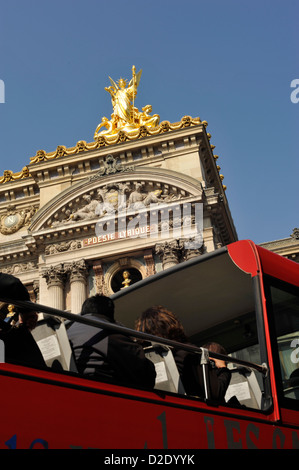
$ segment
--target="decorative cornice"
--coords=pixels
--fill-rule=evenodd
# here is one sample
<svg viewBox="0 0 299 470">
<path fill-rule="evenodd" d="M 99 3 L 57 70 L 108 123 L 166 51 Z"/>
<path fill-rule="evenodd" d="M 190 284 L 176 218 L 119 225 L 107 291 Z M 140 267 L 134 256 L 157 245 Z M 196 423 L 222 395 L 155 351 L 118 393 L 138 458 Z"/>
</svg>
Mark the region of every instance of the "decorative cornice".
<svg viewBox="0 0 299 470">
<path fill-rule="evenodd" d="M 2 177 L 0 177 L 0 184 L 10 182 L 15 181 L 26 178 L 30 177 L 30 174 L 28 166 L 25 166 L 20 172 L 14 173 L 10 170 L 5 170 Z"/>
<path fill-rule="evenodd" d="M 184 116 L 180 122 L 171 124 L 169 121 L 164 121 L 154 128 L 150 128 L 146 126 L 142 126 L 133 133 L 128 133 L 122 130 L 120 130 L 117 134 L 109 135 L 104 135 L 97 137 L 95 141 L 91 143 L 81 140 L 74 147 L 68 148 L 64 146 L 58 146 L 55 152 L 47 153 L 43 150 L 39 150 L 34 157 L 30 157 L 30 164 L 38 163 L 42 161 L 46 161 L 51 160 L 65 156 L 73 155 L 78 153 L 92 150 L 129 141 L 135 140 L 149 136 L 153 136 L 170 131 L 178 130 L 184 128 L 199 125 L 201 122 L 200 118 L 193 118 L 189 116 Z M 206 121 L 201 124 L 206 125 Z"/>
<path fill-rule="evenodd" d="M 113 145 L 135 140 L 149 136 L 153 136 L 165 133 L 170 131 L 174 131 L 185 128 L 202 124 L 206 127 L 208 123 L 205 121 L 201 122 L 200 118 L 193 118 L 189 116 L 184 116 L 180 122 L 172 123 L 168 121 L 162 121 L 157 127 L 153 128 L 142 126 L 133 133 L 132 132 L 128 133 L 121 130 L 116 134 L 110 135 L 103 135 L 96 138 L 94 142 L 88 143 L 83 140 L 78 141 L 75 146 L 68 148 L 62 145 L 58 146 L 55 151 L 48 153 L 43 150 L 38 150 L 35 156 L 31 157 L 29 165 L 24 167 L 22 171 L 14 173 L 10 170 L 5 170 L 2 177 L 0 177 L 0 184 L 11 182 L 31 177 L 30 170 L 30 165 L 45 161 L 49 161 L 63 157 L 78 154 L 82 152 L 90 151 Z"/>
</svg>

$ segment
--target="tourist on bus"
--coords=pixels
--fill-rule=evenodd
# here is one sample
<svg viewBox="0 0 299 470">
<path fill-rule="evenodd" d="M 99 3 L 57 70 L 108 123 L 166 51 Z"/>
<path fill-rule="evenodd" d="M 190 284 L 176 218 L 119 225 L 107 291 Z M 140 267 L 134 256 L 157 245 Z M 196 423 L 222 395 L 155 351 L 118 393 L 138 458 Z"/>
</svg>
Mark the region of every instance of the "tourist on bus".
<svg viewBox="0 0 299 470">
<path fill-rule="evenodd" d="M 78 371 L 80 373 L 99 380 L 110 379 L 119 383 L 150 388 L 154 388 L 156 374 L 154 364 L 146 358 L 142 346 L 126 335 L 86 324 L 74 322 L 68 330 L 68 335 L 73 351 Z M 87 299 L 82 305 L 81 314 L 87 319 L 104 321 L 108 323 L 116 323 L 114 317 L 114 304 L 112 300 L 105 296 L 98 294 Z"/>
<path fill-rule="evenodd" d="M 38 317 L 36 312 L 23 308 L 16 308 L 13 304 L 13 300 L 29 301 L 30 297 L 26 287 L 22 283 L 19 279 L 11 275 L 4 273 L 0 273 L 0 340 L 4 341 L 5 353 L 5 362 L 15 363 L 32 367 L 44 368 L 46 365 L 40 350 L 31 333 L 36 325 Z M 2 298 L 11 302 L 11 303 L 1 301 Z"/>
<path fill-rule="evenodd" d="M 182 324 L 175 314 L 162 306 L 155 306 L 145 310 L 136 322 L 135 326 L 136 330 L 182 343 L 189 343 Z M 173 349 L 173 355 L 184 386 L 185 390 L 188 395 L 197 396 L 202 398 L 205 396 L 204 392 L 203 371 L 199 355 L 191 353 L 181 348 Z M 210 396 L 211 399 L 223 402 L 225 394 L 230 382 L 231 374 L 224 361 L 214 359 L 208 366 L 208 373 Z M 215 342 L 205 346 L 208 350 L 210 346 L 215 352 L 225 354 L 224 350 L 218 344 L 216 352 L 215 349 Z"/>
</svg>

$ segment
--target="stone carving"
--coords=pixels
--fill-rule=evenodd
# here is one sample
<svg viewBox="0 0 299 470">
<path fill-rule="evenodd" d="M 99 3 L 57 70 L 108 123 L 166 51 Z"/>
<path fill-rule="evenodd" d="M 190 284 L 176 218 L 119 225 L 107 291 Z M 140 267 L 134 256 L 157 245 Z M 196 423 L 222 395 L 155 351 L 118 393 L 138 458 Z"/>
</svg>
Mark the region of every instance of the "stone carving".
<svg viewBox="0 0 299 470">
<path fill-rule="evenodd" d="M 85 283 L 87 278 L 88 272 L 87 266 L 85 260 L 81 259 L 83 260 L 75 261 L 66 267 L 68 274 L 69 272 L 70 280 L 71 282 L 78 281 L 83 282 Z"/>
<path fill-rule="evenodd" d="M 173 241 L 159 243 L 155 245 L 155 252 L 160 258 L 162 262 L 164 270 L 165 269 L 173 265 L 175 265 L 179 263 L 180 253 L 180 248 L 179 244 L 177 240 L 171 240 Z"/>
<path fill-rule="evenodd" d="M 0 233 L 5 235 L 9 235 L 16 232 L 25 226 L 29 225 L 32 217 L 37 210 L 34 206 L 30 206 L 29 208 L 18 211 L 15 205 L 9 204 L 6 210 L 6 213 L 1 216 L 0 221 Z"/>
<path fill-rule="evenodd" d="M 93 269 L 95 276 L 96 292 L 103 295 L 108 295 L 108 292 L 105 284 L 104 277 L 104 272 L 102 264 L 102 262 L 98 260 L 93 262 Z"/>
<path fill-rule="evenodd" d="M 155 245 L 155 252 L 160 258 L 162 262 L 163 269 L 173 266 L 181 262 L 198 256 L 204 253 L 205 248 L 201 240 L 194 237 L 186 239 L 180 239 L 159 243 Z"/>
<path fill-rule="evenodd" d="M 23 273 L 28 271 L 37 270 L 38 268 L 37 264 L 38 263 L 31 261 L 27 263 L 18 263 L 11 265 L 3 267 L 1 267 L 1 272 L 8 274 L 10 274 L 15 275 L 19 273 Z"/>
<path fill-rule="evenodd" d="M 178 242 L 181 251 L 181 255 L 182 259 L 186 261 L 192 258 L 202 255 L 205 251 L 205 247 L 201 239 L 194 237 L 190 237 L 192 238 L 184 239 L 180 239 Z"/>
<path fill-rule="evenodd" d="M 297 240 L 299 240 L 299 228 L 294 228 L 292 233 L 291 236 L 293 238 Z"/>
<path fill-rule="evenodd" d="M 98 198 L 99 203 L 95 214 L 100 217 L 110 214 L 114 214 L 116 212 L 120 212 L 126 208 L 126 195 L 130 192 L 130 188 L 128 184 L 124 183 L 119 183 L 117 184 L 109 184 L 97 190 Z"/>
<path fill-rule="evenodd" d="M 117 163 L 117 161 L 113 155 L 110 154 L 106 156 L 106 157 L 103 161 L 103 168 L 102 168 L 94 175 L 90 177 L 90 181 L 92 181 L 101 177 L 108 175 L 114 174 L 120 172 L 133 171 L 135 167 L 131 166 L 124 166 L 120 163 Z"/>
<path fill-rule="evenodd" d="M 65 281 L 69 278 L 71 282 L 78 280 L 85 282 L 88 274 L 88 269 L 85 260 L 81 258 L 81 260 L 70 263 L 61 263 L 55 266 L 52 265 L 43 272 L 42 275 L 46 280 L 48 287 L 56 285 L 60 286 L 64 285 Z"/>
<path fill-rule="evenodd" d="M 42 273 L 42 277 L 45 278 L 48 286 L 49 287 L 56 285 L 60 286 L 63 285 L 66 279 L 66 272 L 62 263 L 59 264 L 55 266 L 51 266 L 46 270 Z"/>
<path fill-rule="evenodd" d="M 70 214 L 70 219 L 74 221 L 88 219 L 94 216 L 98 204 L 98 200 L 94 199 L 88 194 L 83 196 L 83 200 L 86 205 L 81 208 Z"/>
<path fill-rule="evenodd" d="M 114 183 L 108 184 L 97 189 L 95 194 L 85 194 L 76 204 L 73 209 L 73 203 L 70 203 L 68 208 L 55 215 L 56 220 L 51 220 L 47 223 L 53 227 L 67 224 L 71 224 L 77 221 L 99 219 L 110 214 L 114 215 L 125 210 L 130 210 L 134 211 L 144 209 L 154 205 L 165 204 L 181 199 L 182 195 L 179 192 L 175 193 L 170 193 L 166 184 L 164 188 L 156 183 L 132 182 L 125 182 L 123 183 Z"/>
<path fill-rule="evenodd" d="M 48 255 L 55 254 L 67 251 L 75 250 L 80 248 L 82 247 L 82 243 L 81 241 L 71 240 L 72 241 L 67 241 L 59 243 L 46 246 L 45 250 L 45 254 Z"/>
<path fill-rule="evenodd" d="M 150 252 L 145 254 L 144 253 L 144 258 L 146 269 L 146 275 L 147 277 L 155 274 L 156 272 L 155 268 L 155 264 L 152 252 Z"/>
</svg>

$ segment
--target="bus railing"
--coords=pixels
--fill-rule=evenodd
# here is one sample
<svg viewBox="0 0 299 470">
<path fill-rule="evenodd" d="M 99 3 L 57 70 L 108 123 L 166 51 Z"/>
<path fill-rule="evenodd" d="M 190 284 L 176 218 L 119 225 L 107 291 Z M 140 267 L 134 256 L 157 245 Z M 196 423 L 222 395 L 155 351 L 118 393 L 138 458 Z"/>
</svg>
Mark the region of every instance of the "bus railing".
<svg viewBox="0 0 299 470">
<path fill-rule="evenodd" d="M 167 346 L 174 349 L 182 349 L 189 352 L 201 355 L 201 364 L 204 366 L 208 364 L 210 359 L 219 359 L 223 361 L 255 370 L 265 376 L 268 374 L 268 367 L 266 363 L 258 364 L 236 358 L 230 356 L 212 352 L 200 347 L 187 343 L 182 343 L 135 330 L 121 325 L 117 323 L 112 323 L 98 319 L 96 320 L 85 318 L 85 315 L 75 314 L 51 307 L 27 301 L 4 298 L 0 298 L 0 301 L 8 304 L 12 304 L 19 308 L 31 311 L 40 312 L 55 317 L 63 318 L 72 322 L 76 322 L 119 333 L 145 341 Z"/>
</svg>

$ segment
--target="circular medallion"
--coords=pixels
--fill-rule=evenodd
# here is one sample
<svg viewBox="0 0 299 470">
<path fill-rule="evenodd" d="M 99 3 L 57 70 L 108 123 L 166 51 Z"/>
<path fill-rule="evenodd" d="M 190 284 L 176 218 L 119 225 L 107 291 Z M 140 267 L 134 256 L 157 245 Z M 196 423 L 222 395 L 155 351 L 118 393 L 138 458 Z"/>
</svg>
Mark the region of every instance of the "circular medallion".
<svg viewBox="0 0 299 470">
<path fill-rule="evenodd" d="M 7 216 L 3 219 L 3 223 L 6 228 L 12 228 L 18 224 L 20 219 L 20 218 L 19 214 L 12 214 Z"/>
<path fill-rule="evenodd" d="M 2 216 L 0 223 L 0 232 L 5 235 L 8 235 L 13 233 L 17 231 L 22 227 L 24 223 L 25 217 L 23 214 L 17 213 L 11 213 L 6 215 Z"/>
</svg>

